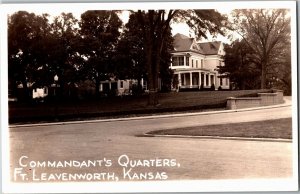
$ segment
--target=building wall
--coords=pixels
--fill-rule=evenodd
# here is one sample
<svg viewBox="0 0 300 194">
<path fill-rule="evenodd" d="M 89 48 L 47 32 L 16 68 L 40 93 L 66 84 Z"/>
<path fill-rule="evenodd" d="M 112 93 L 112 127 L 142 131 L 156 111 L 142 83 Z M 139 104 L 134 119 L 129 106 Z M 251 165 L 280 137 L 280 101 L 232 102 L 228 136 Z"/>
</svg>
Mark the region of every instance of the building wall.
<svg viewBox="0 0 300 194">
<path fill-rule="evenodd" d="M 216 71 L 215 70 L 219 65 L 221 61 L 220 57 L 216 55 L 212 55 L 214 56 L 207 56 L 205 59 L 205 68 L 206 68 L 212 71 Z"/>
<path fill-rule="evenodd" d="M 33 99 L 38 98 L 43 98 L 47 96 L 48 94 L 48 87 L 43 87 L 45 88 L 36 88 L 32 90 L 32 97 Z"/>
<path fill-rule="evenodd" d="M 118 93 L 117 95 L 129 94 L 130 92 L 129 90 L 131 86 L 133 83 L 133 81 L 131 80 L 119 80 L 117 81 L 118 87 Z"/>
<path fill-rule="evenodd" d="M 203 68 L 204 66 L 204 60 L 205 56 L 195 53 L 191 52 L 190 54 L 192 55 L 189 57 L 189 64 L 190 68 Z M 203 65 L 201 67 L 201 60 L 203 61 Z"/>
</svg>

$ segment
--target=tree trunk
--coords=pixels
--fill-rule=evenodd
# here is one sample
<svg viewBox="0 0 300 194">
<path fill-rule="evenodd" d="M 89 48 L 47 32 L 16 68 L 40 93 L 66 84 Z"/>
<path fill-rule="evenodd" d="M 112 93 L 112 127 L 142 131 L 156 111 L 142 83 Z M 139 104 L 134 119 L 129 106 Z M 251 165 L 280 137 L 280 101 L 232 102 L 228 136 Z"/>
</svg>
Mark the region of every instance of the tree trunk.
<svg viewBox="0 0 300 194">
<path fill-rule="evenodd" d="M 24 97 L 23 95 L 25 101 L 29 101 L 30 99 L 29 90 L 27 86 L 27 83 L 26 78 L 23 78 L 21 82 L 22 82 L 23 88 L 23 93 Z"/>
<path fill-rule="evenodd" d="M 95 83 L 95 96 L 98 97 L 99 97 L 100 93 L 99 91 L 100 89 L 100 82 L 99 78 L 96 78 Z"/>
<path fill-rule="evenodd" d="M 245 81 L 242 81 L 241 84 L 241 90 L 245 90 Z"/>
<path fill-rule="evenodd" d="M 266 89 L 266 62 L 263 62 L 262 64 L 261 79 L 261 89 Z"/>
<path fill-rule="evenodd" d="M 149 90 L 148 105 L 149 106 L 155 106 L 159 104 L 158 101 L 158 96 L 157 91 L 153 90 Z"/>
<path fill-rule="evenodd" d="M 13 97 L 17 97 L 18 91 L 17 92 L 18 89 L 16 81 L 13 79 L 9 80 L 10 85 L 9 83 L 9 88 L 8 88 L 11 93 L 10 93 Z"/>
<path fill-rule="evenodd" d="M 58 92 L 59 90 L 57 97 L 61 99 L 64 99 L 65 95 L 64 94 L 65 91 L 64 90 L 65 86 L 64 88 L 65 84 L 65 83 L 64 79 L 60 79 L 59 80 L 59 87 Z M 64 76 L 62 74 L 61 78 Z"/>
<path fill-rule="evenodd" d="M 141 10 L 139 10 L 139 20 L 142 24 L 143 28 L 142 28 L 145 41 L 144 40 L 146 62 L 146 66 L 147 70 L 149 95 L 148 102 L 148 106 L 156 106 L 158 103 L 158 97 L 157 93 L 158 85 L 158 79 L 160 67 L 160 58 L 162 47 L 163 41 L 163 37 L 164 37 L 169 26 L 170 21 L 174 15 L 174 11 L 170 11 L 168 15 L 168 19 L 164 21 L 165 12 L 161 10 L 157 12 L 153 10 L 149 10 L 147 14 L 143 17 Z"/>
<path fill-rule="evenodd" d="M 137 80 L 137 84 L 138 82 L 137 87 L 137 95 L 140 96 L 143 92 L 143 90 L 141 82 L 141 77 L 138 77 Z"/>
<path fill-rule="evenodd" d="M 148 102 L 148 106 L 156 106 L 158 103 L 157 92 L 155 84 L 156 75 L 155 72 L 155 67 L 153 67 L 153 56 L 154 38 L 151 38 L 151 33 L 148 32 L 145 37 L 146 37 L 146 43 L 145 47 L 146 53 L 146 64 L 148 76 L 148 85 L 149 93 Z"/>
</svg>

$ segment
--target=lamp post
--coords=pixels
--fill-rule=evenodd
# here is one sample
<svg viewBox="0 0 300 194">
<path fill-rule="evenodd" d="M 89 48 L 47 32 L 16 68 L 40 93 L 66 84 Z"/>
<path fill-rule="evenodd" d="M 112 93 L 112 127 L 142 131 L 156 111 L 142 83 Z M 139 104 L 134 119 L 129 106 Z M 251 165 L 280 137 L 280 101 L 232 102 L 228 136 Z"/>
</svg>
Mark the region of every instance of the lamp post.
<svg viewBox="0 0 300 194">
<path fill-rule="evenodd" d="M 57 105 L 58 107 L 57 103 L 58 99 L 57 101 L 57 96 L 56 92 L 58 79 L 59 79 L 57 75 L 55 75 L 54 78 L 54 93 L 55 103 L 54 101 L 55 105 L 55 109 L 54 112 L 55 120 L 57 121 L 58 120 L 57 115 L 58 115 L 57 110 L 58 109 Z"/>
<path fill-rule="evenodd" d="M 56 91 L 57 83 L 58 79 L 59 79 L 57 75 L 55 75 L 54 78 L 54 95 L 56 98 Z"/>
</svg>

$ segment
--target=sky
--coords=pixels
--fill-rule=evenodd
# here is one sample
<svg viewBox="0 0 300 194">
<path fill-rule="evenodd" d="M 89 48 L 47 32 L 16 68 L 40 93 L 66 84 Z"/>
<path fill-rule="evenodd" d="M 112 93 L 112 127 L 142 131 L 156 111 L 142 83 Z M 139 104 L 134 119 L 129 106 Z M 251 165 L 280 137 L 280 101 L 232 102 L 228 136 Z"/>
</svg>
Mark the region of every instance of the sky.
<svg viewBox="0 0 300 194">
<path fill-rule="evenodd" d="M 215 9 L 219 12 L 223 14 L 227 14 L 229 16 L 231 11 L 235 9 L 250 9 L 265 8 L 269 9 L 271 8 L 275 9 L 282 8 L 290 9 L 296 2 L 282 1 L 227 1 L 229 2 L 221 1 L 201 2 L 201 0 L 198 2 L 145 2 L 123 3 L 60 3 L 56 3 L 15 4 L 3 4 L 1 11 L 5 10 L 5 14 L 11 14 L 19 10 L 23 10 L 37 14 L 47 13 L 53 16 L 57 16 L 64 12 L 66 13 L 71 12 L 76 18 L 80 19 L 80 15 L 86 11 L 89 10 L 134 10 L 140 9 L 144 10 L 153 9 L 166 9 L 164 10 L 173 9 Z M 172 30 L 172 34 L 180 33 L 190 37 L 190 34 L 193 38 L 193 33 L 189 29 L 187 25 L 183 23 L 177 24 L 171 24 Z M 208 40 L 202 40 L 203 42 L 212 41 L 221 41 L 225 43 L 230 43 L 231 41 L 227 38 L 220 35 L 216 37 L 208 36 Z M 124 23 L 126 23 L 128 19 L 128 14 L 125 13 L 120 16 Z M 238 35 L 233 33 L 233 37 L 237 39 Z"/>
<path fill-rule="evenodd" d="M 86 11 L 88 10 L 88 9 L 81 7 L 76 6 L 76 9 L 65 8 L 65 9 L 60 8 L 54 9 L 38 9 L 37 7 L 33 6 L 31 7 L 26 7 L 26 11 L 35 13 L 36 14 L 48 13 L 51 17 L 60 15 L 63 12 L 67 13 L 70 12 L 78 19 L 80 19 L 80 15 Z M 190 37 L 194 36 L 192 32 L 189 28 L 187 24 L 183 23 L 173 23 L 171 24 L 172 30 L 172 34 L 174 35 L 178 33 L 180 33 Z M 208 39 L 206 40 L 202 40 L 203 42 L 212 41 L 221 41 L 227 43 L 231 42 L 227 39 L 227 38 L 220 35 L 214 38 L 213 37 L 208 35 Z M 228 7 L 225 7 L 216 9 L 219 12 L 223 14 L 230 14 L 231 10 L 233 9 Z M 129 16 L 129 12 L 125 11 L 123 13 L 118 16 L 122 19 L 123 23 L 127 23 Z M 8 12 L 11 14 L 15 12 L 15 10 L 13 10 Z"/>
</svg>

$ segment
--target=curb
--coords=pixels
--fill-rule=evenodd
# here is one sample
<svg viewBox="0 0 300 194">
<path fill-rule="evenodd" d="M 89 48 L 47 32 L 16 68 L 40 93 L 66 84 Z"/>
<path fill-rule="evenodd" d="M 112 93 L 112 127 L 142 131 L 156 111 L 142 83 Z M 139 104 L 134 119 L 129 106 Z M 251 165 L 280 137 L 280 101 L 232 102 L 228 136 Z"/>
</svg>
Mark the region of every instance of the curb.
<svg viewBox="0 0 300 194">
<path fill-rule="evenodd" d="M 146 133 L 141 136 L 148 137 L 158 137 L 175 138 L 186 138 L 203 139 L 213 139 L 230 140 L 235 140 L 252 141 L 261 141 L 278 142 L 283 142 L 292 143 L 292 139 L 273 138 L 256 138 L 238 137 L 231 137 L 213 136 L 200 136 L 182 135 L 160 135 L 148 134 Z"/>
<path fill-rule="evenodd" d="M 13 124 L 8 126 L 11 128 L 25 127 L 38 126 L 60 125 L 71 124 L 76 124 L 93 123 L 104 122 L 125 121 L 138 120 L 147 119 L 168 118 L 180 117 L 189 116 L 205 115 L 218 114 L 226 113 L 241 112 L 251 111 L 256 110 L 271 109 L 275 108 L 288 107 L 292 105 L 290 104 L 282 104 L 278 105 L 275 105 L 259 107 L 240 109 L 229 110 L 215 111 L 202 112 L 186 113 L 173 114 L 163 115 L 143 116 L 132 117 L 126 118 L 106 119 L 89 120 L 81 121 L 75 121 L 55 122 L 46 123 L 28 124 L 20 124 L 15 125 Z"/>
</svg>

